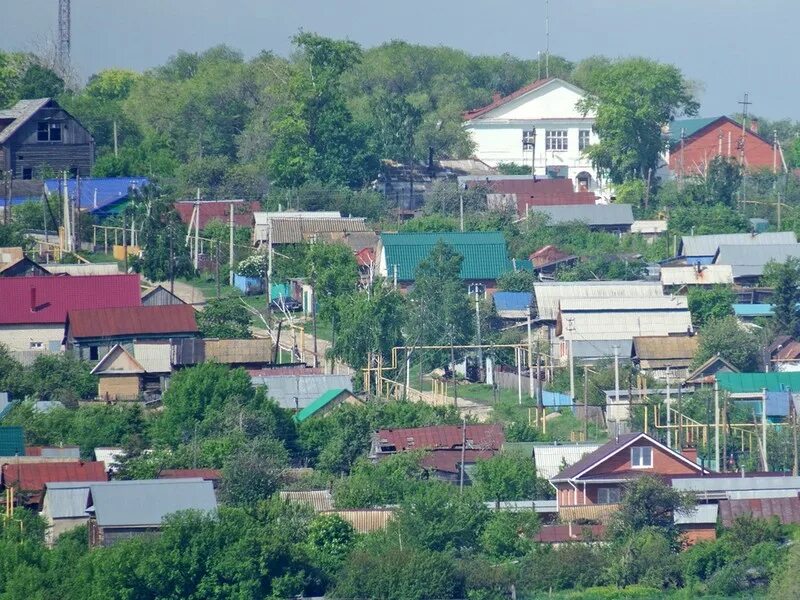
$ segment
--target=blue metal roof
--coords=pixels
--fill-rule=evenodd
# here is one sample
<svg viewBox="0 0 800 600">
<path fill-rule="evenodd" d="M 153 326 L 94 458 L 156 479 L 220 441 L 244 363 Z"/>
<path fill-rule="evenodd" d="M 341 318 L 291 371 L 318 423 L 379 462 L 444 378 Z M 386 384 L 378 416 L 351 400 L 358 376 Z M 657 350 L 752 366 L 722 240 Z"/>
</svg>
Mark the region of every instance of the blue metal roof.
<svg viewBox="0 0 800 600">
<path fill-rule="evenodd" d="M 735 303 L 733 306 L 735 316 L 740 317 L 748 317 L 771 316 L 773 315 L 773 306 L 770 304 L 745 304 Z"/>
<path fill-rule="evenodd" d="M 790 412 L 791 393 L 783 391 L 766 392 L 766 409 L 768 417 L 788 417 Z M 737 404 L 745 405 L 752 409 L 753 413 L 759 418 L 762 413 L 762 400 L 736 400 Z"/>
<path fill-rule="evenodd" d="M 127 199 L 130 188 L 140 188 L 148 184 L 149 180 L 145 177 L 121 177 L 117 178 L 81 178 L 80 183 L 80 208 L 87 209 L 91 212 L 100 214 L 112 212 L 110 208 L 114 204 Z M 58 193 L 61 181 L 56 179 L 49 179 L 44 182 L 46 193 Z M 75 199 L 77 184 L 75 179 L 67 180 L 68 194 Z"/>
<path fill-rule="evenodd" d="M 498 291 L 493 296 L 495 306 L 498 311 L 505 310 L 526 310 L 532 303 L 532 292 L 516 292 Z"/>
</svg>

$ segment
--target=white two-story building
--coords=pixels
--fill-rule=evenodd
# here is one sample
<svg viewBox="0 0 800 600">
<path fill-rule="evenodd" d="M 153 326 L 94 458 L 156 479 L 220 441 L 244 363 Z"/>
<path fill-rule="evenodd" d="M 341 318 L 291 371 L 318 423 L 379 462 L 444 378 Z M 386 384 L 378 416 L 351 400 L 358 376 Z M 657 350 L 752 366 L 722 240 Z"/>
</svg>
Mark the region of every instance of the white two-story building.
<svg viewBox="0 0 800 600">
<path fill-rule="evenodd" d="M 496 96 L 492 104 L 464 113 L 465 126 L 476 146 L 474 156 L 492 166 L 502 163 L 514 163 L 533 167 L 535 175 L 542 178 L 569 178 L 573 183 L 576 191 L 591 191 L 605 197 L 604 187 L 590 161 L 582 151 L 599 140 L 593 130 L 594 114 L 584 114 L 576 105 L 587 93 L 577 87 L 558 78 L 551 78 L 536 81 L 505 97 Z"/>
</svg>

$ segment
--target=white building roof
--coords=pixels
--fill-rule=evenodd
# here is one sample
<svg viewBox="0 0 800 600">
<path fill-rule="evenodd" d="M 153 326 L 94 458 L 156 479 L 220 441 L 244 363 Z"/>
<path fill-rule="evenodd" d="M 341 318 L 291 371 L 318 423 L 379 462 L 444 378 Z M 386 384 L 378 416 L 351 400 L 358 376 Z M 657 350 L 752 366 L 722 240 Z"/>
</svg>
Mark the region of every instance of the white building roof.
<svg viewBox="0 0 800 600">
<path fill-rule="evenodd" d="M 533 452 L 535 465 L 536 465 L 537 476 L 549 480 L 556 476 L 565 466 L 569 466 L 576 463 L 586 455 L 591 453 L 598 449 L 602 444 L 596 443 L 577 443 L 573 444 L 535 444 Z"/>
<path fill-rule="evenodd" d="M 775 244 L 792 244 L 797 243 L 797 237 L 793 231 L 785 232 L 743 233 L 685 236 L 681 237 L 680 256 L 713 256 L 721 245 L 752 245 Z"/>
<path fill-rule="evenodd" d="M 558 315 L 559 305 L 562 300 L 573 298 L 634 298 L 663 297 L 662 285 L 658 282 L 632 281 L 598 281 L 594 282 L 542 282 L 534 284 L 534 295 L 537 318 L 541 320 L 555 321 Z"/>
<path fill-rule="evenodd" d="M 666 232 L 668 227 L 668 222 L 665 220 L 635 220 L 631 226 L 631 233 L 648 234 L 657 234 Z"/>
<path fill-rule="evenodd" d="M 49 263 L 40 265 L 52 274 L 81 275 L 116 275 L 122 272 L 119 268 L 118 263 L 82 263 L 68 264 Z"/>
<path fill-rule="evenodd" d="M 569 299 L 562 301 L 557 333 L 565 340 L 608 340 L 631 339 L 637 336 L 663 336 L 691 331 L 691 320 L 686 297 L 663 297 L 659 298 L 618 299 L 602 298 L 592 300 L 582 299 Z"/>
<path fill-rule="evenodd" d="M 714 264 L 713 265 L 697 266 L 680 266 L 662 267 L 660 273 L 661 283 L 665 286 L 700 285 L 716 285 L 720 284 L 724 285 L 733 283 L 733 271 L 730 265 Z"/>
</svg>

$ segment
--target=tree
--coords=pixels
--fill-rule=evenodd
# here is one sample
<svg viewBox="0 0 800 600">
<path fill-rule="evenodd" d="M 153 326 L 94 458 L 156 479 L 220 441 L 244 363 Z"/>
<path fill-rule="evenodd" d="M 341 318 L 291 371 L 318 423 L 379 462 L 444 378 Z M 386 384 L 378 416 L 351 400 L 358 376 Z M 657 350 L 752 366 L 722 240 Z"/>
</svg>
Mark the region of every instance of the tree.
<svg viewBox="0 0 800 600">
<path fill-rule="evenodd" d="M 315 298 L 320 307 L 320 313 L 323 318 L 330 319 L 335 315 L 335 309 L 338 298 L 355 292 L 358 279 L 358 267 L 352 251 L 343 244 L 329 244 L 319 243 L 311 245 L 305 257 L 305 270 L 311 280 L 314 287 Z"/>
<path fill-rule="evenodd" d="M 733 305 L 737 296 L 729 286 L 718 286 L 708 287 L 694 286 L 689 289 L 687 296 L 689 309 L 692 317 L 693 326 L 702 327 L 712 320 L 722 318 L 733 314 Z"/>
<path fill-rule="evenodd" d="M 719 203 L 734 208 L 736 203 L 736 196 L 741 186 L 743 175 L 742 168 L 736 159 L 729 157 L 715 156 L 708 164 L 704 182 L 709 203 Z"/>
<path fill-rule="evenodd" d="M 77 401 L 78 399 L 93 398 L 97 396 L 97 378 L 91 374 L 91 367 L 88 362 L 80 360 L 69 354 L 42 354 L 37 356 L 32 365 L 26 370 L 27 386 L 33 394 L 41 399 L 67 401 Z"/>
<path fill-rule="evenodd" d="M 401 326 L 404 307 L 404 297 L 378 279 L 373 285 L 370 292 L 358 292 L 340 296 L 336 301 L 337 327 L 336 337 L 332 352 L 333 356 L 342 360 L 358 371 L 366 367 L 369 356 L 380 355 L 387 364 L 391 357 L 391 349 L 402 344 Z"/>
<path fill-rule="evenodd" d="M 596 113 L 595 128 L 600 140 L 586 151 L 596 168 L 616 183 L 635 178 L 647 180 L 649 174 L 655 173 L 660 155 L 667 145 L 660 128 L 680 114 L 692 115 L 697 112 L 698 104 L 693 98 L 687 82 L 676 67 L 641 58 L 633 58 L 595 64 L 596 73 L 589 79 L 591 85 L 588 97 L 579 102 L 580 110 Z"/>
<path fill-rule="evenodd" d="M 772 303 L 774 307 L 774 321 L 778 332 L 791 336 L 796 336 L 800 331 L 800 314 L 797 309 L 800 302 L 800 260 L 791 256 L 785 263 L 770 262 L 765 267 L 761 283 L 774 288 Z"/>
<path fill-rule="evenodd" d="M 252 337 L 252 333 L 250 329 L 250 314 L 238 299 L 234 297 L 209 300 L 203 310 L 198 312 L 197 318 L 198 322 L 198 327 L 203 337 L 209 338 L 232 339 L 248 339 Z"/>
<path fill-rule="evenodd" d="M 488 459 L 479 460 L 476 464 L 472 474 L 477 493 L 486 501 L 493 501 L 498 505 L 502 501 L 534 499 L 537 486 L 536 470 L 532 459 L 523 455 L 502 452 Z"/>
<path fill-rule="evenodd" d="M 710 319 L 701 330 L 698 350 L 693 362 L 695 367 L 700 365 L 712 357 L 719 355 L 738 369 L 744 372 L 750 372 L 758 370 L 760 359 L 760 347 L 756 336 L 748 330 L 742 327 L 737 319 L 733 316 Z"/>
<path fill-rule="evenodd" d="M 223 478 L 220 493 L 228 504 L 247 507 L 267 498 L 277 491 L 282 481 L 284 471 L 288 464 L 288 454 L 282 443 L 276 439 L 260 438 L 240 448 L 227 458 L 223 466 Z"/>
<path fill-rule="evenodd" d="M 30 382 L 26 380 L 23 365 L 13 357 L 6 344 L 0 343 L 0 390 L 10 392 L 11 400 L 21 399 L 31 391 Z"/>
<path fill-rule="evenodd" d="M 464 257 L 440 240 L 433 248 L 427 258 L 419 263 L 415 276 L 415 285 L 409 296 L 409 308 L 407 318 L 409 332 L 407 338 L 413 341 L 412 345 L 447 344 L 462 344 L 470 342 L 474 326 L 472 312 L 466 288 L 460 277 L 461 265 Z"/>
<path fill-rule="evenodd" d="M 539 522 L 538 515 L 532 510 L 516 512 L 497 510 L 485 526 L 481 536 L 481 545 L 484 551 L 491 556 L 505 559 L 521 557 L 529 553 L 535 544 L 534 537 L 539 528 Z"/>
<path fill-rule="evenodd" d="M 398 503 L 415 492 L 423 484 L 424 472 L 420 465 L 421 455 L 414 452 L 404 452 L 392 455 L 376 463 L 364 459 L 357 461 L 352 470 L 350 476 L 337 482 L 334 488 L 334 496 L 337 507 L 348 508 L 364 508 Z"/>
<path fill-rule="evenodd" d="M 344 561 L 352 550 L 356 539 L 355 531 L 352 525 L 337 514 L 317 515 L 308 525 L 308 533 L 307 542 L 311 555 L 327 574 L 333 575 L 340 569 Z"/>
</svg>

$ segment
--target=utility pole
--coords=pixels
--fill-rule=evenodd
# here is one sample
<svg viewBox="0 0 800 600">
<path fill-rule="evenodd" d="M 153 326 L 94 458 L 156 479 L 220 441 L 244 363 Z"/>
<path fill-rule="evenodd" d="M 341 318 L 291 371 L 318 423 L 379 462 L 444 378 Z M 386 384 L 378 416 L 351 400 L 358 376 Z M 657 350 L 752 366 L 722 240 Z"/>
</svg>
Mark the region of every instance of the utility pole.
<svg viewBox="0 0 800 600">
<path fill-rule="evenodd" d="M 584 409 L 583 440 L 581 441 L 586 441 L 588 434 L 588 366 L 584 364 L 584 390 L 583 399 Z"/>
<path fill-rule="evenodd" d="M 716 469 L 720 471 L 720 442 L 719 419 L 719 385 L 715 380 L 714 389 L 714 413 L 715 433 L 714 438 L 715 452 L 714 456 L 715 456 Z"/>
<path fill-rule="evenodd" d="M 528 307 L 527 322 L 527 342 L 528 360 L 529 382 L 529 395 L 532 399 L 536 397 L 534 393 L 534 382 L 532 364 L 533 355 L 532 340 L 531 307 Z M 538 348 L 537 350 L 537 377 L 538 375 Z"/>
<path fill-rule="evenodd" d="M 671 411 L 671 401 L 670 378 L 670 368 L 666 367 L 666 414 L 667 436 L 667 446 L 672 449 Z"/>
<path fill-rule="evenodd" d="M 113 143 L 114 155 L 116 159 L 118 156 L 118 141 L 117 122 L 114 118 L 113 125 Z"/>
<path fill-rule="evenodd" d="M 214 240 L 215 250 L 215 268 L 216 290 L 216 296 L 218 300 L 221 295 L 220 272 L 220 244 L 219 240 Z"/>
<path fill-rule="evenodd" d="M 465 460 L 466 434 L 466 417 L 464 414 L 462 417 L 462 437 L 461 452 L 460 471 L 459 490 L 460 494 L 463 494 L 464 480 L 464 474 L 465 468 L 464 464 Z"/>
<path fill-rule="evenodd" d="M 195 227 L 194 246 L 194 268 L 196 272 L 199 268 L 199 232 L 200 210 L 200 188 L 198 187 L 196 191 L 195 209 L 194 214 L 195 219 L 194 223 Z"/>
<path fill-rule="evenodd" d="M 175 259 L 174 254 L 174 220 L 170 219 L 168 227 L 169 241 L 169 267 L 170 289 L 170 293 L 174 295 L 174 286 L 175 274 L 174 263 Z"/>
<path fill-rule="evenodd" d="M 312 267 L 312 287 L 311 291 L 312 313 L 313 346 L 313 365 L 316 369 L 318 365 L 318 351 L 317 328 L 316 290 L 315 272 Z"/>
<path fill-rule="evenodd" d="M 63 79 L 67 79 L 70 63 L 71 33 L 71 27 L 70 0 L 59 0 L 58 5 L 58 45 L 57 54 L 58 68 Z"/>
<path fill-rule="evenodd" d="M 459 197 L 460 222 L 460 231 L 464 233 L 464 208 L 463 193 L 460 192 Z"/>
<path fill-rule="evenodd" d="M 122 233 L 123 249 L 125 269 L 125 273 L 128 274 L 128 245 L 127 241 L 126 220 L 126 211 L 127 210 L 123 209 L 122 214 Z"/>
<path fill-rule="evenodd" d="M 71 209 L 68 191 L 67 176 L 66 170 L 62 174 L 62 191 L 63 213 L 63 232 L 62 237 L 63 241 L 62 246 L 62 251 L 72 252 L 71 242 L 72 240 L 71 227 Z"/>
<path fill-rule="evenodd" d="M 616 344 L 613 346 L 614 350 L 614 362 L 615 384 L 615 403 L 619 405 L 619 345 Z M 629 395 L 629 404 L 631 400 L 631 395 Z"/>
<path fill-rule="evenodd" d="M 575 393 L 574 368 L 574 362 L 573 341 L 575 329 L 574 326 L 574 317 L 568 317 L 568 332 L 570 333 L 569 342 L 569 365 L 570 387 L 570 398 L 574 403 Z"/>
<path fill-rule="evenodd" d="M 545 64 L 545 77 L 549 79 L 549 74 L 550 38 L 549 13 L 549 0 L 545 0 L 545 17 L 546 41 Z"/>
<path fill-rule="evenodd" d="M 761 421 L 762 429 L 763 465 L 765 473 L 769 471 L 767 449 L 767 392 L 766 388 L 762 388 L 762 417 Z"/>
<path fill-rule="evenodd" d="M 234 286 L 234 214 L 233 216 L 234 209 L 234 205 L 231 201 L 230 205 L 229 226 L 229 285 Z"/>
<path fill-rule="evenodd" d="M 450 354 L 452 373 L 454 392 L 454 405 L 457 409 L 458 405 L 458 382 L 456 372 L 456 368 L 454 351 L 453 338 L 453 331 L 451 327 L 450 344 Z"/>
<path fill-rule="evenodd" d="M 475 283 L 470 285 L 470 292 L 474 294 L 475 300 L 476 322 L 477 346 L 477 352 L 479 367 L 479 371 L 483 372 L 484 368 L 481 334 L 480 305 L 480 296 L 482 289 L 482 284 Z"/>
<path fill-rule="evenodd" d="M 747 197 L 746 186 L 746 175 L 745 152 L 746 129 L 748 113 L 748 107 L 752 104 L 749 100 L 749 94 L 745 93 L 742 101 L 737 102 L 742 106 L 742 132 L 739 144 L 740 156 L 740 162 L 742 170 L 742 180 L 741 189 L 742 209 L 746 204 Z"/>
</svg>

